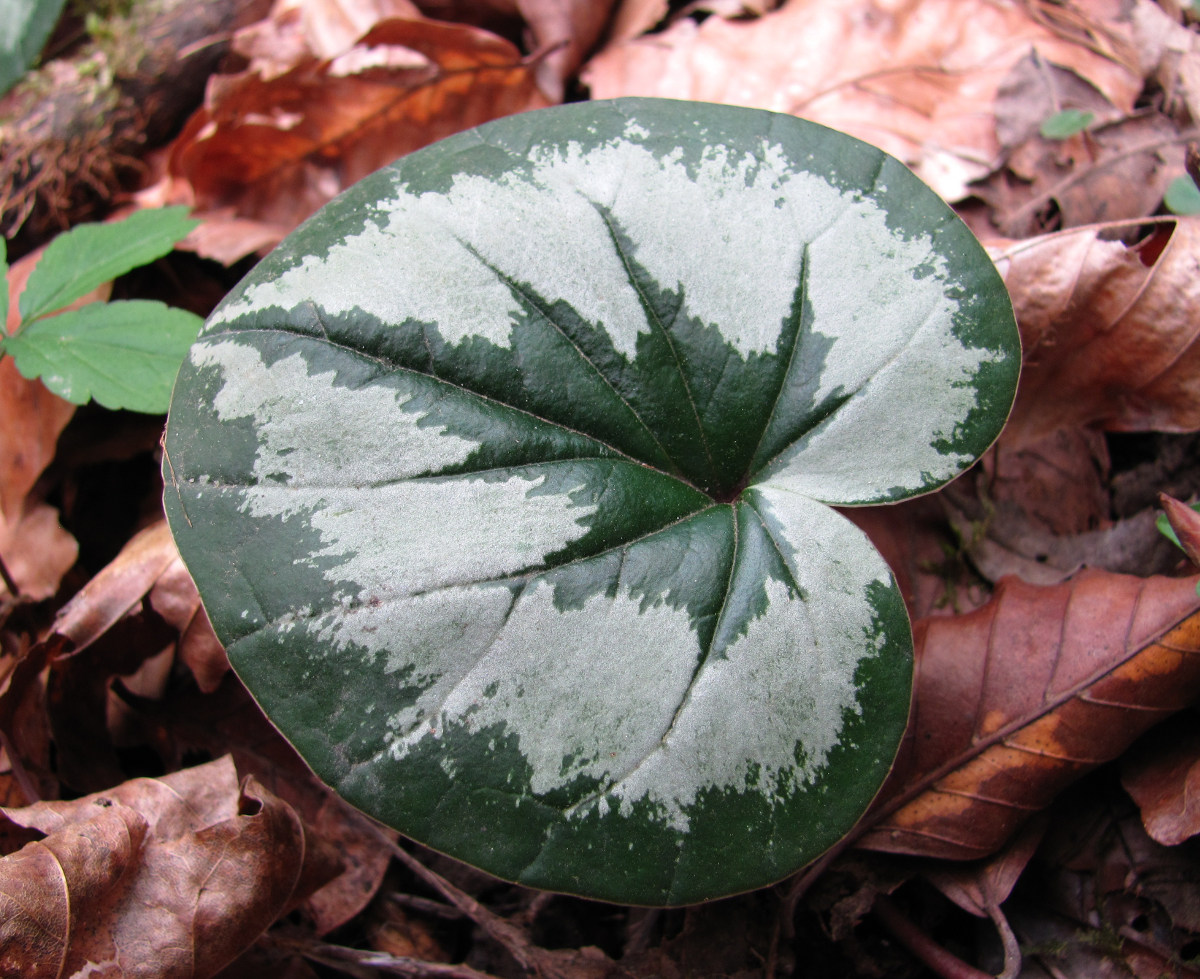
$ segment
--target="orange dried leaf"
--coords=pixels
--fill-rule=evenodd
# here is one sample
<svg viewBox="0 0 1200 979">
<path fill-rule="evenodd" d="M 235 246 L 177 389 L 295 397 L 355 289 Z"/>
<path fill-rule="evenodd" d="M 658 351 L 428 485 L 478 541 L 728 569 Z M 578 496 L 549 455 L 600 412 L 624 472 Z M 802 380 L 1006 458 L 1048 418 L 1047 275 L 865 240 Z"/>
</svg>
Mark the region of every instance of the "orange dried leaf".
<svg viewBox="0 0 1200 979">
<path fill-rule="evenodd" d="M 858 845 L 871 849 L 950 859 L 976 859 L 994 852 L 1028 816 L 1046 806 L 1062 788 L 1089 770 L 1120 755 L 1147 727 L 1192 703 L 1200 692 L 1200 602 L 1195 590 L 1196 579 L 1141 578 L 1087 570 L 1065 584 L 1037 588 L 1014 578 L 1003 579 L 990 603 L 965 616 L 921 619 L 914 628 L 917 661 L 913 713 L 895 766 L 874 807 Z"/>
<path fill-rule="evenodd" d="M 205 107 L 194 115 L 170 149 L 165 177 L 146 200 L 189 202 L 208 225 L 186 243 L 208 256 L 229 262 L 269 242 L 275 234 L 292 228 L 346 187 L 398 157 L 445 136 L 498 117 L 548 104 L 536 85 L 537 63 L 525 60 L 511 42 L 476 28 L 433 21 L 392 18 L 377 23 L 353 48 L 333 58 L 304 57 L 284 73 L 268 77 L 253 70 L 212 79 Z"/>
<path fill-rule="evenodd" d="M 1101 238 L 1100 226 L 1086 226 L 1019 242 L 992 245 L 989 250 L 1008 286 L 1022 335 L 1024 364 L 1016 402 L 1001 439 L 1010 448 L 1022 448 L 1060 429 L 1092 424 L 1114 431 L 1189 431 L 1200 428 L 1200 323 L 1192 312 L 1200 306 L 1200 276 L 1196 275 L 1195 256 L 1200 249 L 1200 217 L 1161 223 L 1154 235 L 1133 247 Z"/>
<path fill-rule="evenodd" d="M 1032 4 L 1003 4 L 980 0 L 861 0 L 837 4 L 821 0 L 791 0 L 777 11 L 752 21 L 680 20 L 663 32 L 609 46 L 586 66 L 582 76 L 595 98 L 647 95 L 746 105 L 792 113 L 850 133 L 897 155 L 949 201 L 966 196 L 966 184 L 991 172 L 1000 157 L 993 111 L 997 90 L 1012 68 L 1035 48 L 1047 61 L 1074 70 L 1095 85 L 1115 106 L 1128 113 L 1143 84 L 1123 23 L 1104 28 L 1083 21 L 1075 24 L 1049 23 L 1035 17 Z"/>
</svg>

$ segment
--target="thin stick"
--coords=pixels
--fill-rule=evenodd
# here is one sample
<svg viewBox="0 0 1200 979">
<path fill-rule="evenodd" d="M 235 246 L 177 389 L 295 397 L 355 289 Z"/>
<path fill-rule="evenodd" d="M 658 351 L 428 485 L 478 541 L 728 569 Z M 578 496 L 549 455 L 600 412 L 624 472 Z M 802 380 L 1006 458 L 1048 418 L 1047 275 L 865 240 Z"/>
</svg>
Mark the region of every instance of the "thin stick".
<svg viewBox="0 0 1200 979">
<path fill-rule="evenodd" d="M 0 555 L 0 579 L 11 595 L 14 599 L 20 597 L 20 590 L 3 559 L 2 555 Z"/>
</svg>

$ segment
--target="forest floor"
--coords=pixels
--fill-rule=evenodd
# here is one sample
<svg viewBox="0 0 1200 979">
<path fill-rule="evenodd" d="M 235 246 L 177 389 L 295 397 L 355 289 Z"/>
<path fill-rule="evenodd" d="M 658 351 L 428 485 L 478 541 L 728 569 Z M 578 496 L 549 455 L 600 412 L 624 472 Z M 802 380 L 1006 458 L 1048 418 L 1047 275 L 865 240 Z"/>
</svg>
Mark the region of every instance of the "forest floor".
<svg viewBox="0 0 1200 979">
<path fill-rule="evenodd" d="M 1006 432 L 973 470 L 939 492 L 904 504 L 850 511 L 891 563 L 915 626 L 917 675 L 910 729 L 889 782 L 850 839 L 824 860 L 769 888 L 691 908 L 655 909 L 611 905 L 512 886 L 397 837 L 349 807 L 316 781 L 233 675 L 162 519 L 162 417 L 68 404 L 0 360 L 0 552 L 7 579 L 0 601 L 0 976 L 58 976 L 122 956 L 145 976 L 680 977 L 1151 977 L 1200 975 L 1200 607 L 1194 567 L 1156 528 L 1161 492 L 1191 503 L 1200 491 L 1200 194 L 1196 192 L 1200 75 L 1198 15 L 1182 0 L 694 0 L 227 0 L 208 4 L 148 3 L 136 55 L 112 49 L 125 13 L 99 27 L 76 10 L 58 28 L 46 63 L 0 102 L 0 223 L 9 241 L 11 310 L 44 245 L 63 227 L 157 205 L 186 204 L 201 223 L 176 252 L 111 284 L 113 298 L 155 298 L 203 315 L 287 232 L 349 184 L 405 153 L 485 120 L 566 101 L 640 94 L 750 105 L 798 115 L 853 134 L 898 156 L 955 208 L 987 248 L 1010 290 L 1025 348 L 1022 382 Z M 79 93 L 98 83 L 116 100 L 97 118 Z"/>
</svg>

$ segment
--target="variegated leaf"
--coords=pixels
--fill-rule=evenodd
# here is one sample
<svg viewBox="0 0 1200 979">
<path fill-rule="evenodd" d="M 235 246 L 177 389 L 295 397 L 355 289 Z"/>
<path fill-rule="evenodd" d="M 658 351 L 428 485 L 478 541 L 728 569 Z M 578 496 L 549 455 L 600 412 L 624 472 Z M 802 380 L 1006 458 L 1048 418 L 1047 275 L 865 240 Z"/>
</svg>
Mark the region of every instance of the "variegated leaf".
<svg viewBox="0 0 1200 979">
<path fill-rule="evenodd" d="M 785 116 L 739 108 L 640 99 L 573 105 L 506 118 L 423 149 L 361 182 L 289 237 L 214 312 L 178 379 L 168 432 L 167 505 L 173 530 L 233 664 L 270 716 L 322 777 L 357 806 L 436 848 L 522 883 L 630 903 L 685 903 L 762 885 L 786 875 L 838 840 L 864 810 L 888 771 L 906 719 L 911 681 L 911 629 L 889 569 L 862 533 L 827 505 L 894 501 L 944 484 L 994 440 L 1012 402 L 1020 351 L 1008 299 L 990 261 L 954 214 L 897 161 L 849 137 Z"/>
</svg>

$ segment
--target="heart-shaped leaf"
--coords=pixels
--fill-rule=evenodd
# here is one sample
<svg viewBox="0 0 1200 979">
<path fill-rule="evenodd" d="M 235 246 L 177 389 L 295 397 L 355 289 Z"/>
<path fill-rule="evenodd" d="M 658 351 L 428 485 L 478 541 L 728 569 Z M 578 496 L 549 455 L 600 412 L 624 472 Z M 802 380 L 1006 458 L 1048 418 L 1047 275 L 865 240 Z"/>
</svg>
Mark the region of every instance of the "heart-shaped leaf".
<svg viewBox="0 0 1200 979">
<path fill-rule="evenodd" d="M 860 531 L 827 505 L 899 500 L 949 481 L 992 442 L 1012 404 L 1020 348 L 1006 292 L 989 259 L 953 213 L 894 158 L 824 127 L 757 110 L 640 99 L 572 105 L 503 119 L 428 147 L 369 177 L 298 229 L 214 313 L 177 381 L 168 432 L 167 504 L 178 543 L 238 674 L 318 773 L 354 804 L 420 840 L 501 876 L 535 886 L 632 903 L 686 903 L 761 885 L 786 875 L 838 840 L 863 812 L 889 769 L 909 708 L 912 645 L 906 612 L 886 564 Z"/>
</svg>

